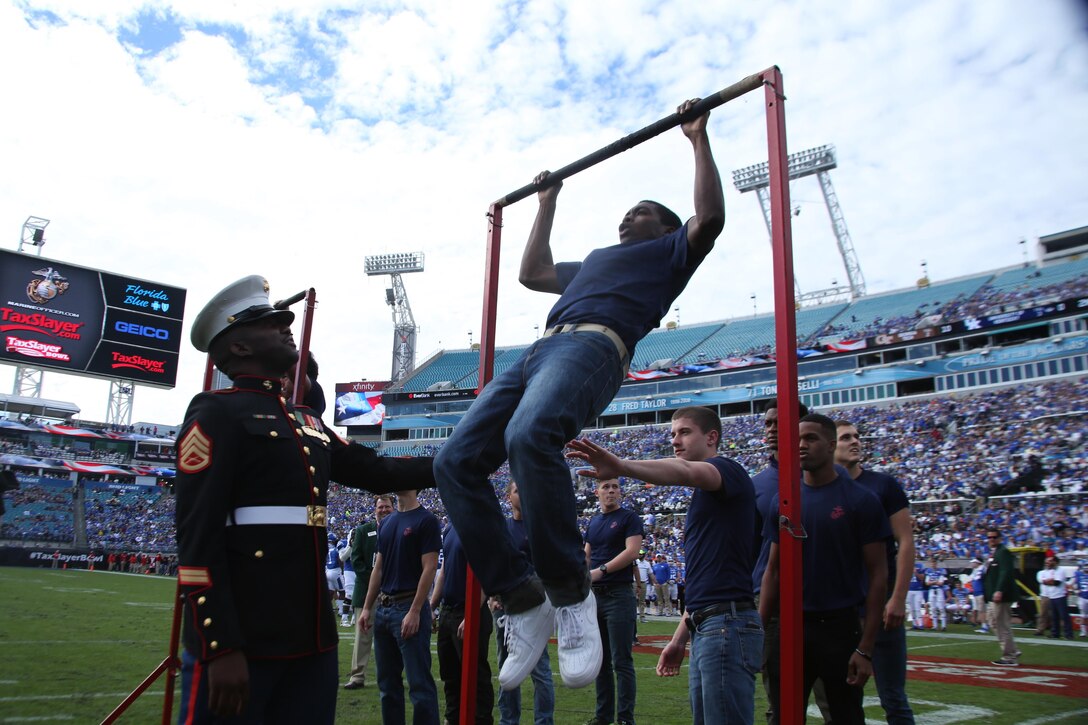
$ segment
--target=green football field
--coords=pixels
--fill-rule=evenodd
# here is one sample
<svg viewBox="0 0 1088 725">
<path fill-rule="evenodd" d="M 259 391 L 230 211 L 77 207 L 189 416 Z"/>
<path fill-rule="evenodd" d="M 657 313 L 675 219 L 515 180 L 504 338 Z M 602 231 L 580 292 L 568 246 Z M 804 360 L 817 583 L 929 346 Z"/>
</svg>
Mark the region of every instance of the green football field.
<svg viewBox="0 0 1088 725">
<path fill-rule="evenodd" d="M 33 722 L 91 723 L 101 721 L 166 655 L 174 589 L 174 580 L 103 572 L 0 567 L 0 723 Z M 1034 637 L 1028 631 L 1017 631 L 1023 666 L 1003 669 L 988 665 L 999 652 L 994 637 L 974 634 L 968 626 L 956 624 L 948 634 L 912 633 L 908 640 L 910 671 L 908 689 L 919 723 L 999 723 L 1011 725 L 1056 725 L 1088 722 L 1088 639 L 1065 644 Z M 634 656 L 638 675 L 637 721 L 646 725 L 690 723 L 686 677 L 661 679 L 652 672 L 657 660 L 652 646 L 673 631 L 675 620 L 641 623 L 638 631 L 645 644 Z M 380 723 L 372 661 L 366 689 L 339 693 L 338 723 Z M 556 685 L 556 722 L 564 725 L 584 722 L 593 715 L 593 687 L 573 691 Z M 119 722 L 156 723 L 162 715 L 163 679 L 146 692 Z M 868 721 L 884 721 L 871 682 L 866 688 Z M 347 671 L 351 648 L 343 641 L 339 651 L 341 672 Z M 757 723 L 766 705 L 757 686 Z M 528 684 L 522 701 L 532 703 Z M 809 723 L 821 721 L 810 711 Z"/>
</svg>

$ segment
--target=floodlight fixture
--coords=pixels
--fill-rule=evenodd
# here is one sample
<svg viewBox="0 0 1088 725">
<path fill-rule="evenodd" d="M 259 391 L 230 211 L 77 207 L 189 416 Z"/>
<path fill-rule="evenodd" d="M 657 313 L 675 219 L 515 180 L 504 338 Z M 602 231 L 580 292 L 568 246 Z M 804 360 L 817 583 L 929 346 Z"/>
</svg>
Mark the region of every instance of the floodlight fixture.
<svg viewBox="0 0 1088 725">
<path fill-rule="evenodd" d="M 837 168 L 835 146 L 828 144 L 788 155 L 788 173 L 790 180 Z M 734 185 L 738 191 L 744 192 L 766 187 L 769 183 L 769 174 L 767 161 L 732 171 Z"/>
<path fill-rule="evenodd" d="M 33 246 L 38 248 L 37 252 L 40 257 L 41 249 L 45 242 L 45 230 L 51 220 L 33 216 L 29 216 L 22 226 L 20 240 L 17 251 L 22 252 L 24 246 Z"/>
<path fill-rule="evenodd" d="M 364 269 L 366 275 L 373 276 L 420 272 L 424 271 L 424 252 L 413 252 L 411 253 L 395 253 L 366 256 L 364 260 Z"/>
</svg>

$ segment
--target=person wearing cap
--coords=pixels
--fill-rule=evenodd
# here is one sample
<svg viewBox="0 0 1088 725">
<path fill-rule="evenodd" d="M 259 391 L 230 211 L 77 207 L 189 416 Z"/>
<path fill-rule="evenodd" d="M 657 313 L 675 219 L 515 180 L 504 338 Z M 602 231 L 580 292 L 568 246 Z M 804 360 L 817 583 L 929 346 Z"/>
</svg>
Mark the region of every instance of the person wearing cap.
<svg viewBox="0 0 1088 725">
<path fill-rule="evenodd" d="M 282 393 L 281 377 L 296 364 L 299 356 L 290 329 L 294 314 L 270 305 L 266 281 L 251 275 L 221 290 L 198 315 L 191 331 L 191 342 L 234 382 L 231 388 L 198 394 L 190 403 L 177 441 L 176 518 L 179 553 L 178 579 L 184 601 L 181 722 L 209 722 L 216 718 L 243 716 L 246 721 L 333 723 L 337 688 L 337 633 L 323 565 L 327 550 L 326 509 L 329 480 L 379 493 L 405 488 L 434 486 L 430 459 L 385 459 L 366 447 L 347 443 L 326 427 L 311 408 L 293 406 Z"/>
</svg>

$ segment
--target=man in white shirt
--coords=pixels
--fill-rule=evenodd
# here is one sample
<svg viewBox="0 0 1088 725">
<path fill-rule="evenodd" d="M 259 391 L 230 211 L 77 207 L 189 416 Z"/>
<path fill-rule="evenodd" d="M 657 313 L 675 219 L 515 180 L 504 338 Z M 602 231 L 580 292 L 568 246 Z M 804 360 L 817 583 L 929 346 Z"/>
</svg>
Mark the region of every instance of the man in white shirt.
<svg viewBox="0 0 1088 725">
<path fill-rule="evenodd" d="M 1045 562 L 1045 568 L 1038 573 L 1037 578 L 1040 585 L 1041 606 L 1049 606 L 1051 617 L 1051 631 L 1050 638 L 1057 639 L 1064 635 L 1067 640 L 1073 640 L 1072 620 L 1068 605 L 1067 576 L 1058 566 L 1058 559 L 1054 556 L 1048 556 Z"/>
<path fill-rule="evenodd" d="M 646 604 L 647 587 L 653 585 L 653 578 L 651 564 L 645 560 L 646 554 L 645 550 L 640 550 L 638 559 L 634 562 L 637 570 L 636 583 L 636 594 L 638 602 L 639 622 L 646 622 L 645 614 Z"/>
</svg>

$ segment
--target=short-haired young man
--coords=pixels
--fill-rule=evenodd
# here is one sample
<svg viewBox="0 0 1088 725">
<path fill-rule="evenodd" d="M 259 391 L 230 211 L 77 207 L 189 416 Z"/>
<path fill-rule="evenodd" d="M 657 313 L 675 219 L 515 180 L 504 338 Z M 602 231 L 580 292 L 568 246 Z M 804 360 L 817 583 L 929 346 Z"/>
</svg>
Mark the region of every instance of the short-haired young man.
<svg viewBox="0 0 1088 725">
<path fill-rule="evenodd" d="M 863 686 L 872 673 L 872 653 L 881 623 L 887 585 L 886 539 L 891 536 L 890 525 L 878 498 L 834 465 L 837 431 L 833 420 L 818 413 L 802 417 L 799 427 L 800 464 L 804 475 L 801 490 L 801 524 L 808 537 L 802 540 L 804 694 L 806 701 L 816 679 L 823 680 L 832 720 L 837 725 L 864 725 Z M 778 610 L 779 524 L 777 519 L 764 520 L 764 536 L 773 539 L 761 589 L 760 614 L 765 621 Z M 768 677 L 779 678 L 780 651 L 772 650 L 767 669 Z M 858 610 L 864 604 L 864 623 L 859 623 Z M 779 703 L 771 701 L 776 713 Z M 777 495 L 772 505 L 777 510 Z"/>
<path fill-rule="evenodd" d="M 437 654 L 445 698 L 444 721 L 448 723 L 460 722 L 464 628 L 466 596 L 467 564 L 457 531 L 452 525 L 447 525 L 443 532 L 442 547 L 442 565 L 438 572 L 431 598 L 431 607 L 437 617 Z M 490 664 L 488 658 L 488 646 L 492 631 L 492 621 L 485 601 L 481 604 L 477 641 L 477 656 L 475 701 L 476 705 L 475 725 L 491 725 L 494 694 Z"/>
<path fill-rule="evenodd" d="M 571 442 L 572 456 L 591 463 L 594 475 L 600 478 L 627 476 L 656 485 L 690 486 L 695 488 L 685 521 L 686 615 L 661 655 L 657 669 L 659 676 L 678 675 L 688 637 L 692 638 L 689 690 L 694 723 L 753 723 L 755 676 L 761 665 L 764 633 L 753 600 L 751 569 L 755 539 L 755 495 L 751 479 L 739 463 L 716 454 L 721 435 L 721 421 L 713 411 L 696 406 L 675 411 L 670 432 L 675 458 L 650 461 L 622 460 L 587 439 Z"/>
<path fill-rule="evenodd" d="M 772 542 L 764 536 L 764 519 L 777 519 L 777 496 L 779 488 L 778 447 L 778 399 L 772 398 L 764 404 L 762 422 L 767 459 L 767 466 L 753 477 L 757 513 L 756 526 L 756 535 L 758 543 L 752 574 L 754 593 L 759 596 Z M 762 681 L 768 701 L 768 708 L 766 712 L 767 725 L 778 725 L 777 714 L 777 704 L 779 699 L 777 673 L 769 674 L 767 667 L 772 651 L 779 650 L 779 624 L 777 611 L 773 611 L 768 619 L 763 619 L 764 633 L 763 670 Z M 808 414 L 808 408 L 802 403 L 798 403 L 798 419 Z"/>
<path fill-rule="evenodd" d="M 533 724 L 538 725 L 553 725 L 555 700 L 553 678 L 548 650 L 544 648 L 530 675 L 533 687 Z M 507 487 L 507 499 L 511 509 L 511 516 L 506 520 L 507 530 L 518 549 L 531 559 L 531 554 L 525 529 L 517 483 L 511 480 Z M 498 708 L 500 716 L 500 725 L 518 725 L 521 720 L 521 694 L 520 686 L 510 690 L 500 689 L 498 695 Z M 492 611 L 497 639 L 497 666 L 502 667 L 508 654 L 505 641 L 505 612 L 499 599 L 493 597 L 488 601 Z"/>
<path fill-rule="evenodd" d="M 835 462 L 845 468 L 851 479 L 876 494 L 889 520 L 893 536 L 886 543 L 888 574 L 888 599 L 884 606 L 882 626 L 879 630 L 873 652 L 873 672 L 880 701 L 889 725 L 912 725 L 915 721 L 906 693 L 906 665 L 905 602 L 910 581 L 913 577 L 915 549 L 909 502 L 901 485 L 890 475 L 862 467 L 863 454 L 861 437 L 856 426 L 848 420 L 838 420 Z"/>
<path fill-rule="evenodd" d="M 657 325 L 714 246 L 725 220 L 724 195 L 706 131 L 707 113 L 680 125 L 694 151 L 694 216 L 685 223 L 654 201 L 639 201 L 619 221 L 619 244 L 591 251 L 583 262 L 554 263 L 550 241 L 560 184 L 538 191 L 538 211 L 522 257 L 519 281 L 531 290 L 560 295 L 549 315 L 545 333 L 513 365 L 486 385 L 436 457 L 436 477 L 451 522 L 458 528 L 469 562 L 488 595 L 501 595 L 506 611 L 506 634 L 510 653 L 498 677 L 503 689 L 513 689 L 531 673 L 555 626 L 560 674 L 566 686 L 581 687 L 595 680 L 602 662 L 601 642 L 595 626 L 596 610 L 577 523 L 576 502 L 562 448 L 604 409 L 618 391 L 636 344 Z M 532 564 L 510 541 L 489 476 L 507 459 L 521 489 L 527 530 L 534 556 Z M 688 116 L 698 99 L 685 101 L 677 111 Z"/>
<path fill-rule="evenodd" d="M 375 659 L 383 724 L 390 725 L 405 722 L 405 703 L 402 672 L 407 679 L 415 723 L 439 723 L 437 688 L 432 675 L 430 641 L 432 618 L 428 598 L 435 577 L 441 541 L 441 532 L 437 518 L 420 504 L 415 490 L 397 491 L 398 510 L 385 521 L 379 530 L 377 554 L 361 616 L 364 629 L 374 628 Z"/>
<path fill-rule="evenodd" d="M 605 655 L 596 682 L 596 716 L 589 722 L 595 725 L 608 725 L 614 721 L 620 725 L 633 725 L 636 695 L 636 679 L 632 651 L 635 634 L 636 603 L 632 586 L 633 564 L 643 543 L 643 521 L 636 513 L 621 506 L 622 489 L 617 478 L 598 479 L 596 490 L 600 510 L 590 519 L 585 536 L 585 552 L 597 605 L 597 622 Z"/>
</svg>

